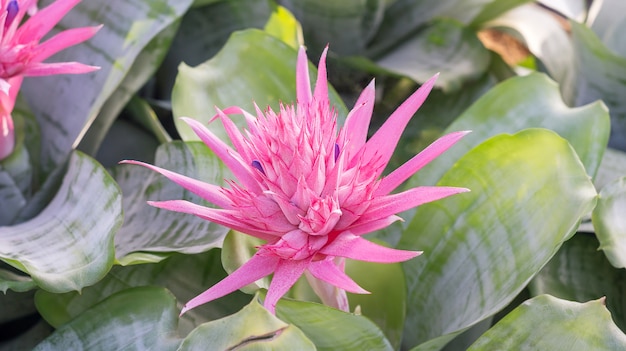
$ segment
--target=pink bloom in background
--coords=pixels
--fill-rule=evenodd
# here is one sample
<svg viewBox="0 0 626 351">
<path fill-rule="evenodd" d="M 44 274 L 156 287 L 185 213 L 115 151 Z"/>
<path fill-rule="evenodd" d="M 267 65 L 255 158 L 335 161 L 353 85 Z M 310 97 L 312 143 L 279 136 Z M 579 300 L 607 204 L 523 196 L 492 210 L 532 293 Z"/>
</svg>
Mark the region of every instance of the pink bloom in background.
<svg viewBox="0 0 626 351">
<path fill-rule="evenodd" d="M 466 132 L 451 133 L 439 139 L 419 154 L 385 177 L 381 176 L 406 125 L 432 89 L 436 77 L 432 78 L 402 104 L 370 139 L 366 140 L 375 97 L 373 81 L 362 93 L 341 129 L 337 132 L 336 113 L 329 103 L 325 61 L 326 49 L 320 60 L 315 91 L 311 92 L 307 59 L 304 49 L 299 49 L 296 84 L 297 105 L 281 105 L 279 112 L 256 110 L 257 118 L 238 107 L 231 107 L 217 113 L 231 140 L 233 148 L 220 140 L 199 122 L 188 118 L 184 119 L 204 142 L 229 168 L 236 178 L 227 188 L 205 183 L 147 164 L 135 161 L 123 162 L 143 165 L 162 174 L 183 187 L 222 208 L 213 209 L 182 200 L 148 202 L 154 207 L 192 214 L 266 241 L 249 261 L 220 282 L 187 303 L 181 313 L 234 291 L 273 273 L 273 277 L 263 305 L 274 314 L 276 303 L 303 274 L 324 303 L 347 311 L 349 307 L 345 292 L 368 293 L 344 273 L 344 258 L 384 263 L 401 262 L 417 256 L 422 252 L 397 250 L 380 246 L 362 238 L 364 234 L 383 228 L 400 219 L 396 214 L 423 204 L 468 190 L 454 187 L 418 187 L 395 194 L 389 194 L 418 170 L 457 142 Z M 249 129 L 241 132 L 229 118 L 229 114 L 244 114 Z"/>
<path fill-rule="evenodd" d="M 14 146 L 13 123 L 11 119 L 11 113 L 19 87 L 11 87 L 15 82 L 12 78 L 23 76 L 41 76 L 59 74 L 76 74 L 94 71 L 97 67 L 75 62 L 66 62 L 46 63 L 42 62 L 55 53 L 89 39 L 97 32 L 100 26 L 76 28 L 65 30 L 40 43 L 41 39 L 81 0 L 58 0 L 41 10 L 37 10 L 36 0 L 0 0 L 0 102 L 2 103 L 0 121 L 0 160 L 12 152 Z M 23 22 L 24 17 L 27 13 L 33 15 Z"/>
<path fill-rule="evenodd" d="M 15 144 L 14 127 L 11 115 L 23 78 L 21 75 L 8 79 L 9 85 L 9 93 L 0 92 L 0 161 L 12 153 Z"/>
</svg>

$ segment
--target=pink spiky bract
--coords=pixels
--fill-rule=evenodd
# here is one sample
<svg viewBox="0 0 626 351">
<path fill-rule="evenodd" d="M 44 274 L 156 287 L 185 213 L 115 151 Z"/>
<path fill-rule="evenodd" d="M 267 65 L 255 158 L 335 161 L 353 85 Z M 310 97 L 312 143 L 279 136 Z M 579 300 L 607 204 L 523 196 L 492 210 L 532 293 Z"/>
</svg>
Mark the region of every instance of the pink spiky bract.
<svg viewBox="0 0 626 351">
<path fill-rule="evenodd" d="M 349 309 L 345 292 L 368 293 L 344 273 L 344 258 L 375 262 L 388 263 L 405 261 L 417 256 L 422 252 L 398 250 L 381 246 L 364 239 L 362 235 L 385 227 L 399 219 L 396 214 L 420 205 L 469 190 L 464 188 L 425 186 L 390 194 L 402 183 L 426 164 L 456 143 L 468 132 L 456 132 L 444 136 L 386 177 L 382 175 L 404 128 L 432 89 L 436 76 L 425 83 L 394 112 L 375 135 L 367 141 L 367 132 L 374 104 L 374 84 L 370 84 L 361 95 L 341 130 L 337 130 L 336 114 L 329 101 L 325 62 L 327 49 L 321 56 L 315 90 L 310 90 L 308 62 L 304 49 L 299 50 L 296 77 L 297 103 L 292 105 L 281 105 L 279 110 L 257 111 L 256 117 L 234 106 L 217 112 L 216 119 L 221 120 L 231 141 L 232 147 L 220 140 L 202 124 L 192 119 L 184 119 L 205 144 L 229 167 L 236 179 L 227 189 L 208 184 L 150 165 L 136 161 L 122 162 L 142 165 L 160 173 L 192 192 L 221 207 L 217 209 L 202 206 L 182 200 L 150 202 L 155 207 L 196 215 L 266 241 L 251 259 L 233 273 L 186 304 L 181 313 L 234 291 L 270 274 L 274 274 L 264 304 L 273 314 L 277 302 L 305 272 L 314 290 L 325 303 L 344 310 Z M 230 119 L 229 114 L 245 114 L 249 130 L 243 134 Z"/>
<path fill-rule="evenodd" d="M 42 42 L 42 38 L 81 0 L 57 0 L 39 11 L 36 5 L 36 0 L 0 0 L 0 154 L 0 161 L 13 152 L 15 140 L 11 113 L 21 82 L 21 77 L 28 76 L 40 76 L 60 74 L 77 74 L 90 72 L 100 68 L 76 62 L 62 62 L 48 63 L 42 62 L 58 52 L 89 39 L 99 30 L 100 26 L 68 29 L 61 32 Z M 30 17 L 23 21 L 27 13 Z"/>
</svg>

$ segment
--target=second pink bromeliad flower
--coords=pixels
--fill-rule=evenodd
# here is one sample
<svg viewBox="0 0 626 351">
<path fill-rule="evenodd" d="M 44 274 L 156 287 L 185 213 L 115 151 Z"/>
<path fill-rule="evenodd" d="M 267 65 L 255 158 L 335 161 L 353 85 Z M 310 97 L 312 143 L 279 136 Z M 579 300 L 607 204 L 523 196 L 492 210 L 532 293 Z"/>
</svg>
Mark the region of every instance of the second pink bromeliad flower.
<svg viewBox="0 0 626 351">
<path fill-rule="evenodd" d="M 230 275 L 186 304 L 182 312 L 223 296 L 274 273 L 264 304 L 273 314 L 277 302 L 303 273 L 324 303 L 345 310 L 349 309 L 345 292 L 367 293 L 345 274 L 344 258 L 373 262 L 390 263 L 411 259 L 422 252 L 396 250 L 380 246 L 362 238 L 364 234 L 383 228 L 400 219 L 396 214 L 420 205 L 468 190 L 454 187 L 418 187 L 395 194 L 390 193 L 422 167 L 458 141 L 466 132 L 451 133 L 439 139 L 419 154 L 385 177 L 381 176 L 407 123 L 426 98 L 433 86 L 436 77 L 432 78 L 402 104 L 368 141 L 367 133 L 374 105 L 374 83 L 365 88 L 341 130 L 337 131 L 336 114 L 329 101 L 325 63 L 326 51 L 321 56 L 315 90 L 311 91 L 306 53 L 302 48 L 298 56 L 296 81 L 297 105 L 281 105 L 279 112 L 268 110 L 264 113 L 257 108 L 257 118 L 237 107 L 219 110 L 216 117 L 221 120 L 232 142 L 232 147 L 220 140 L 200 123 L 188 118 L 184 119 L 210 149 L 227 165 L 237 179 L 227 188 L 201 182 L 148 164 L 132 161 L 124 162 L 143 165 L 162 174 L 183 187 L 222 208 L 213 209 L 182 200 L 150 202 L 152 206 L 174 211 L 192 214 L 266 241 L 251 259 Z M 244 114 L 249 129 L 241 133 L 229 118 L 228 114 Z"/>
<path fill-rule="evenodd" d="M 76 62 L 60 62 L 48 63 L 42 62 L 58 52 L 89 39 L 97 32 L 100 26 L 75 28 L 65 30 L 40 43 L 41 39 L 81 0 L 58 0 L 34 14 L 25 21 L 23 20 L 27 13 L 36 11 L 36 0 L 0 0 L 0 161 L 13 152 L 14 144 L 14 129 L 11 114 L 23 76 L 42 76 L 60 74 L 78 74 L 94 71 L 99 68 Z"/>
</svg>

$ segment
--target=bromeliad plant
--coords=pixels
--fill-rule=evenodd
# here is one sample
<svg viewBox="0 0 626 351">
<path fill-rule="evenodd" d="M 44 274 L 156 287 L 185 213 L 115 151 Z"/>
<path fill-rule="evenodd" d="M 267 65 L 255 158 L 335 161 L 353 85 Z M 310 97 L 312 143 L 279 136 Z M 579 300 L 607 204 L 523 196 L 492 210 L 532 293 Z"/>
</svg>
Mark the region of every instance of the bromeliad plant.
<svg viewBox="0 0 626 351">
<path fill-rule="evenodd" d="M 216 118 L 222 122 L 235 149 L 220 140 L 200 123 L 191 119 L 184 119 L 202 140 L 231 170 L 239 183 L 231 182 L 229 189 L 205 183 L 148 164 L 132 161 L 125 162 L 143 165 L 163 175 L 221 209 L 206 207 L 183 200 L 149 202 L 154 207 L 196 215 L 265 241 L 251 259 L 226 278 L 186 304 L 181 314 L 192 308 L 223 296 L 274 273 L 264 305 L 272 314 L 279 299 L 305 274 L 315 292 L 327 304 L 345 311 L 350 310 L 345 292 L 368 293 L 345 274 L 345 258 L 384 263 L 401 262 L 417 256 L 422 252 L 396 250 L 372 243 L 361 236 L 385 227 L 401 219 L 396 214 L 426 203 L 469 190 L 465 188 L 443 187 L 418 187 L 396 194 L 390 193 L 417 171 L 457 142 L 466 132 L 451 133 L 441 138 L 389 175 L 381 177 L 404 128 L 428 95 L 436 78 L 432 78 L 404 102 L 367 142 L 368 127 L 372 116 L 375 94 L 373 81 L 364 91 L 347 117 L 344 127 L 337 132 L 337 113 L 329 102 L 326 72 L 326 49 L 321 56 L 315 88 L 313 94 L 309 80 L 308 61 L 303 47 L 299 49 L 296 78 L 297 104 L 281 106 L 277 114 L 270 108 L 264 112 L 256 106 L 257 118 L 236 106 L 218 111 Z M 227 114 L 244 114 L 249 130 L 239 131 Z"/>
<path fill-rule="evenodd" d="M 0 163 L 0 291 L 0 348 L 49 350 L 174 349 L 379 350 L 626 349 L 623 270 L 626 261 L 620 239 L 625 182 L 621 179 L 596 192 L 609 179 L 626 172 L 601 162 L 609 137 L 609 113 L 598 96 L 611 106 L 612 145 L 619 145 L 623 69 L 622 1 L 597 0 L 583 22 L 586 7 L 545 0 L 539 6 L 504 0 L 442 0 L 342 1 L 340 5 L 322 0 L 108 0 L 1 1 L 2 38 L 0 110 L 4 131 L 13 130 L 14 141 L 3 144 L 6 156 Z M 533 56 L 523 61 L 527 69 L 540 71 L 521 76 L 497 54 L 486 49 L 476 34 L 487 27 L 496 32 L 500 26 L 517 29 Z M 551 6 L 570 16 L 571 35 L 545 9 Z M 21 78 L 44 73 L 75 73 L 101 66 L 93 74 Z M 613 150 L 611 165 L 625 164 L 624 156 Z M 310 57 L 321 57 L 316 70 L 301 48 L 306 44 Z M 552 25 L 540 28 L 527 21 L 538 18 Z M 593 224 L 578 225 L 592 214 Z M 313 88 L 308 73 L 317 78 Z"/>
<path fill-rule="evenodd" d="M 44 37 L 80 0 L 58 0 L 37 12 L 36 0 L 2 0 L 0 4 L 0 154 L 0 160 L 6 158 L 13 150 L 15 142 L 13 121 L 11 114 L 23 77 L 43 76 L 61 74 L 78 74 L 91 72 L 100 68 L 76 62 L 66 62 L 46 63 L 42 62 L 60 51 L 88 40 L 99 30 L 99 26 L 68 29 L 41 42 Z M 26 21 L 22 22 L 27 13 L 31 15 Z"/>
</svg>

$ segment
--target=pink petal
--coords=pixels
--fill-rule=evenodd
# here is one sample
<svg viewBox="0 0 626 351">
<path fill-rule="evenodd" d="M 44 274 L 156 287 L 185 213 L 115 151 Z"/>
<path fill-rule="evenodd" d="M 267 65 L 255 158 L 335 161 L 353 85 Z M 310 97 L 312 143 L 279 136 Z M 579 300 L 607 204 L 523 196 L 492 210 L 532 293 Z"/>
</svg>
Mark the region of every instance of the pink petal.
<svg viewBox="0 0 626 351">
<path fill-rule="evenodd" d="M 361 93 L 353 108 L 349 113 L 344 124 L 344 126 L 339 135 L 338 142 L 339 145 L 346 145 L 348 153 L 348 159 L 351 159 L 358 150 L 365 144 L 373 111 L 375 99 L 375 82 L 373 79 Z"/>
<path fill-rule="evenodd" d="M 433 186 L 424 186 L 410 189 L 400 193 L 383 196 L 373 199 L 367 210 L 354 224 L 356 225 L 373 220 L 382 218 L 396 214 L 429 202 L 437 200 L 456 194 L 471 191 L 468 189 L 455 187 Z"/>
<path fill-rule="evenodd" d="M 39 62 L 44 60 L 56 53 L 74 45 L 81 43 L 93 37 L 102 26 L 75 28 L 66 30 L 56 35 L 37 46 L 33 51 L 33 57 L 31 58 L 32 62 Z"/>
<path fill-rule="evenodd" d="M 272 273 L 280 260 L 274 257 L 255 254 L 252 258 L 239 268 L 215 285 L 186 303 L 180 314 L 181 315 L 193 308 L 224 296 L 258 280 Z"/>
<path fill-rule="evenodd" d="M 8 95 L 3 92 L 0 92 L 0 160 L 4 159 L 13 152 L 15 145 L 15 137 L 14 124 L 12 118 L 12 113 L 15 102 L 23 80 L 23 76 L 19 75 L 8 79 L 5 83 L 8 85 Z"/>
<path fill-rule="evenodd" d="M 346 291 L 359 294 L 366 294 L 370 293 L 361 287 L 348 276 L 347 276 L 343 270 L 339 269 L 331 259 L 326 259 L 324 260 L 316 261 L 311 263 L 308 268 L 309 272 L 316 278 L 331 284 Z"/>
<path fill-rule="evenodd" d="M 264 302 L 264 306 L 270 313 L 275 314 L 275 307 L 278 301 L 295 283 L 305 271 L 309 265 L 311 259 L 305 259 L 303 260 L 280 260 L 275 270 L 266 298 Z"/>
<path fill-rule="evenodd" d="M 161 174 L 172 181 L 209 202 L 226 209 L 231 209 L 231 203 L 227 196 L 222 193 L 221 188 L 215 185 L 207 183 L 179 174 L 153 165 L 137 161 L 129 160 L 122 160 L 120 164 L 133 164 L 143 166 Z"/>
<path fill-rule="evenodd" d="M 166 201 L 148 201 L 147 203 L 151 206 L 172 211 L 196 215 L 201 218 L 227 227 L 264 240 L 277 240 L 273 231 L 262 230 L 244 223 L 233 215 L 239 213 L 236 211 L 210 208 L 195 204 L 185 200 L 170 200 Z"/>
<path fill-rule="evenodd" d="M 309 104 L 312 99 L 311 86 L 309 74 L 308 64 L 308 60 L 305 49 L 302 45 L 299 50 L 297 58 L 296 77 L 296 87 L 297 103 L 305 105 Z"/>
<path fill-rule="evenodd" d="M 382 166 L 381 171 L 388 162 L 399 140 L 401 135 L 409 121 L 424 101 L 432 89 L 438 75 L 435 75 L 421 86 L 419 89 L 397 108 L 387 120 L 367 142 L 362 149 L 364 160 L 370 160 L 379 157 L 379 162 Z"/>
<path fill-rule="evenodd" d="M 231 140 L 233 145 L 239 154 L 247 160 L 250 161 L 252 160 L 252 155 L 249 155 L 245 140 L 244 140 L 243 136 L 235 124 L 223 111 L 216 107 L 217 113 L 216 117 L 219 118 L 227 134 Z"/>
<path fill-rule="evenodd" d="M 376 219 L 368 222 L 362 222 L 358 224 L 353 226 L 349 226 L 349 230 L 355 235 L 359 236 L 373 232 L 377 230 L 382 229 L 387 227 L 393 223 L 403 219 L 400 217 L 395 215 L 391 215 L 380 219 Z"/>
<path fill-rule="evenodd" d="M 327 76 L 326 65 L 326 58 L 328 50 L 328 46 L 326 46 L 321 55 L 318 66 L 318 74 L 315 87 L 313 98 L 318 102 L 329 101 L 328 88 Z"/>
<path fill-rule="evenodd" d="M 378 188 L 374 194 L 376 196 L 386 195 L 392 191 L 427 164 L 447 150 L 463 137 L 469 133 L 469 131 L 461 131 L 448 134 L 436 140 L 418 154 L 388 175 L 382 179 Z"/>
<path fill-rule="evenodd" d="M 320 252 L 329 256 L 335 256 L 348 258 L 362 261 L 384 263 L 392 263 L 405 261 L 420 255 L 422 251 L 408 251 L 389 248 L 376 244 L 348 232 L 343 232 L 330 244 L 323 248 Z"/>
<path fill-rule="evenodd" d="M 70 10 L 80 2 L 80 0 L 56 0 L 45 8 L 40 10 L 33 16 L 28 19 L 18 30 L 16 36 L 19 42 L 26 43 L 24 42 L 38 41 L 52 29 Z"/>
<path fill-rule="evenodd" d="M 10 110 L 6 110 L 4 106 L 0 106 L 0 160 L 2 160 L 12 153 L 15 143 L 14 126 Z M 4 93 L 1 93 L 3 96 L 0 100 L 5 100 L 4 97 Z M 4 105 L 4 101 L 2 101 L 1 105 Z"/>
<path fill-rule="evenodd" d="M 246 164 L 236 152 L 217 137 L 199 122 L 190 118 L 182 117 L 182 118 L 193 130 L 200 138 L 224 163 L 233 173 L 237 179 L 244 187 L 253 192 L 259 194 L 262 190 L 251 172 L 252 166 Z"/>
<path fill-rule="evenodd" d="M 28 65 L 26 69 L 24 70 L 23 75 L 28 76 L 43 76 L 61 74 L 79 74 L 92 72 L 100 69 L 100 67 L 88 65 L 76 62 L 60 62 L 58 63 L 35 63 Z"/>
</svg>

